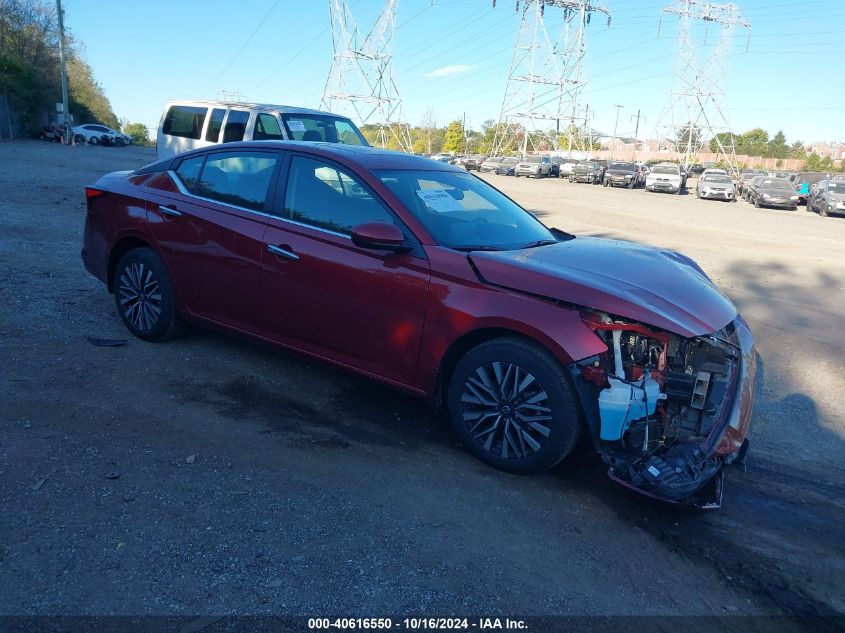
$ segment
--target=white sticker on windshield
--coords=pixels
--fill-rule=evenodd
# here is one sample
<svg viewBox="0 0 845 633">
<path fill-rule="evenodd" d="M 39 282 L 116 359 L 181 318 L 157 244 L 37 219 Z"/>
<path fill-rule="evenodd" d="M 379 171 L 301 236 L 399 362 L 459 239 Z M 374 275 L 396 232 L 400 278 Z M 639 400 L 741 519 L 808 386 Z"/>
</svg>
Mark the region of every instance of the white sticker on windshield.
<svg viewBox="0 0 845 633">
<path fill-rule="evenodd" d="M 416 191 L 417 195 L 423 200 L 428 207 L 437 212 L 442 213 L 456 211 L 463 211 L 462 205 L 445 190 L 439 189 L 429 189 L 427 190 L 420 190 Z"/>
<path fill-rule="evenodd" d="M 287 125 L 291 132 L 305 132 L 306 128 L 303 122 L 299 120 L 288 120 Z"/>
</svg>

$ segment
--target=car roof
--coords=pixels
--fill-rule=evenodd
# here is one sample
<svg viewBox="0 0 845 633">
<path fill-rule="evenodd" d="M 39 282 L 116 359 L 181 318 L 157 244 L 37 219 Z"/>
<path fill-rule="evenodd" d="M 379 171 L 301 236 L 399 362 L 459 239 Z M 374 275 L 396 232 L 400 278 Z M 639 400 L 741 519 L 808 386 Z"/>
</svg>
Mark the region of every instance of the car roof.
<svg viewBox="0 0 845 633">
<path fill-rule="evenodd" d="M 370 170 L 388 169 L 453 171 L 466 174 L 464 169 L 436 160 L 396 151 L 364 146 L 347 145 L 336 143 L 298 141 L 262 140 L 230 143 L 209 146 L 172 157 L 173 161 L 189 155 L 224 151 L 256 149 L 279 149 L 303 152 L 345 162 L 351 162 Z"/>
</svg>

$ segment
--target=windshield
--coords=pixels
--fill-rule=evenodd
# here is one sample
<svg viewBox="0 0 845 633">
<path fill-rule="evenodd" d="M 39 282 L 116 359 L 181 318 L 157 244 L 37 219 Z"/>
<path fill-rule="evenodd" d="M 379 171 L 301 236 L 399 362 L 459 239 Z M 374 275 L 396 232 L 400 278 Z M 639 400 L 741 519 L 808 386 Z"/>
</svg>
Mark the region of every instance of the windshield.
<svg viewBox="0 0 845 633">
<path fill-rule="evenodd" d="M 658 174 L 671 174 L 678 175 L 678 168 L 674 166 L 668 165 L 657 165 L 652 168 L 651 173 Z"/>
<path fill-rule="evenodd" d="M 291 139 L 299 141 L 314 141 L 368 146 L 367 142 L 356 126 L 348 119 L 327 115 L 296 113 L 281 114 L 288 135 Z"/>
<path fill-rule="evenodd" d="M 508 157 L 501 159 L 501 163 L 504 164 L 515 164 L 519 162 L 519 159 L 515 158 Z"/>
<path fill-rule="evenodd" d="M 636 165 L 630 163 L 618 162 L 614 162 L 609 165 L 608 170 L 630 171 L 636 171 Z"/>
<path fill-rule="evenodd" d="M 596 163 L 584 162 L 576 164 L 576 167 L 584 169 L 595 169 L 599 166 Z"/>
<path fill-rule="evenodd" d="M 522 248 L 535 242 L 556 241 L 551 232 L 534 217 L 481 179 L 466 173 L 447 171 L 380 170 L 373 172 L 425 227 L 440 245 L 461 250 L 508 250 Z"/>
<path fill-rule="evenodd" d="M 832 193 L 841 194 L 845 194 L 845 180 L 838 181 L 830 181 L 828 184 L 828 190 Z"/>
<path fill-rule="evenodd" d="M 792 187 L 789 182 L 783 179 L 765 179 L 760 183 L 761 188 L 772 189 L 785 189 L 792 190 Z"/>
<path fill-rule="evenodd" d="M 732 184 L 731 178 L 725 175 L 717 174 L 710 174 L 706 175 L 702 178 L 702 182 Z"/>
<path fill-rule="evenodd" d="M 522 162 L 534 163 L 538 163 L 542 161 L 541 160 L 539 156 L 528 156 L 524 158 Z"/>
</svg>

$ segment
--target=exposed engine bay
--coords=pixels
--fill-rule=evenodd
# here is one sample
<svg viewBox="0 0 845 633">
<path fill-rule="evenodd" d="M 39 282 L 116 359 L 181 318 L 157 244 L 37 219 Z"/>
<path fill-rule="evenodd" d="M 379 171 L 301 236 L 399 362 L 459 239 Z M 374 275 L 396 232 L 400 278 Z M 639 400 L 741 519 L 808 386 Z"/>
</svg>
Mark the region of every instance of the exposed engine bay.
<svg viewBox="0 0 845 633">
<path fill-rule="evenodd" d="M 586 315 L 585 322 L 608 346 L 608 352 L 575 363 L 572 368 L 584 411 L 598 451 L 609 466 L 609 475 L 624 485 L 651 496 L 670 501 L 691 501 L 703 507 L 718 507 L 721 490 L 721 469 L 727 458 L 715 450 L 716 441 L 728 418 L 735 394 L 741 356 L 732 325 L 712 335 L 685 338 L 638 324 L 614 319 L 606 314 L 594 312 Z M 711 488 L 713 500 L 703 500 L 701 490 Z"/>
</svg>

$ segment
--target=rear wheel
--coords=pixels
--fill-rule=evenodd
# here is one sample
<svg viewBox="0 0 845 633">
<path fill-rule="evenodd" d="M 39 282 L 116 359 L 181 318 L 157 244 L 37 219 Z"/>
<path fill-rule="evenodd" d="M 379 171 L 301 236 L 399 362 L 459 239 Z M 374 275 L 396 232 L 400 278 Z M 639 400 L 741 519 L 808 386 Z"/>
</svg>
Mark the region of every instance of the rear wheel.
<svg viewBox="0 0 845 633">
<path fill-rule="evenodd" d="M 577 442 L 580 431 L 580 422 L 573 392 L 563 368 L 549 352 L 536 344 L 516 338 L 502 338 L 482 343 L 464 356 L 454 370 L 448 387 L 448 404 L 453 425 L 467 449 L 484 462 L 497 468 L 519 474 L 532 474 L 551 468 L 571 452 Z"/>
<path fill-rule="evenodd" d="M 129 251 L 120 259 L 114 272 L 115 299 L 118 312 L 125 325 L 136 337 L 149 341 L 162 341 L 177 336 L 181 331 L 181 325 L 177 313 L 172 283 L 163 262 L 154 251 L 148 248 L 138 248 Z"/>
<path fill-rule="evenodd" d="M 100 144 L 100 140 L 99 138 L 95 136 L 91 136 L 91 137 L 88 141 L 89 144 L 94 145 L 98 145 Z"/>
<path fill-rule="evenodd" d="M 73 138 L 75 144 L 79 145 L 83 145 L 87 142 L 84 136 L 80 134 L 76 134 Z"/>
</svg>

